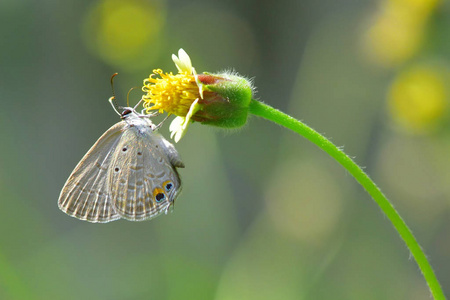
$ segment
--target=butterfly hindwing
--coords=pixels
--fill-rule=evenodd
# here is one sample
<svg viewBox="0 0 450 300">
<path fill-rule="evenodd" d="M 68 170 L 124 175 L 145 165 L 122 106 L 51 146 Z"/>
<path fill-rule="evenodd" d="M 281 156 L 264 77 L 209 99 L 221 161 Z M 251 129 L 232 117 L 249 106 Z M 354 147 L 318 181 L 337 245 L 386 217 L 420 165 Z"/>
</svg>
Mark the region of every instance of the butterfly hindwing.
<svg viewBox="0 0 450 300">
<path fill-rule="evenodd" d="M 146 120 L 138 120 L 137 123 L 125 129 L 112 159 L 108 175 L 115 209 L 120 216 L 128 220 L 137 221 L 147 220 L 167 211 L 181 189 L 181 182 L 176 167 L 184 167 L 175 149 L 176 156 L 167 151 L 166 144 L 172 145 L 150 127 Z"/>
<path fill-rule="evenodd" d="M 75 168 L 61 191 L 58 203 L 59 208 L 68 214 L 79 219 L 94 222 L 103 223 L 119 219 L 120 215 L 113 208 L 110 194 L 109 183 L 107 179 L 108 172 L 113 155 L 122 134 L 122 131 L 126 125 L 124 122 L 119 122 L 106 131 L 91 148 Z"/>
</svg>

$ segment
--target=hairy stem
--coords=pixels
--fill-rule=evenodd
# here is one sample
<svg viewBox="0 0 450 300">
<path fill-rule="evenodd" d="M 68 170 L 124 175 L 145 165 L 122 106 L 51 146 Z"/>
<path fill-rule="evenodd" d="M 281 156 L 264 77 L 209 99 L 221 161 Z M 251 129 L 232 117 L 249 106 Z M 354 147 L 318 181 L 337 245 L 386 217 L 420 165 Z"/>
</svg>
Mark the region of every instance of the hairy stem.
<svg viewBox="0 0 450 300">
<path fill-rule="evenodd" d="M 256 100 L 252 100 L 250 107 L 250 113 L 274 122 L 287 128 L 301 135 L 316 145 L 331 156 L 345 168 L 364 188 L 372 197 L 392 223 L 395 228 L 406 244 L 416 261 L 423 274 L 432 294 L 436 300 L 441 300 L 445 299 L 443 292 L 433 270 L 420 246 L 411 231 L 395 209 L 378 187 L 362 169 L 350 158 L 336 146 L 323 136 L 310 127 L 282 112 Z"/>
</svg>

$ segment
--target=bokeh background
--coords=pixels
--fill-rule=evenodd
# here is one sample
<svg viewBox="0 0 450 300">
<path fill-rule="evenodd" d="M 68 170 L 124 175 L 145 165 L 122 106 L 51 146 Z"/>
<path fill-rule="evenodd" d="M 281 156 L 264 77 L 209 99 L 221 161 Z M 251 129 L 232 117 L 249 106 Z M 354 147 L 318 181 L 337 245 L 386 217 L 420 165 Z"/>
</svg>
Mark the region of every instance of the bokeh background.
<svg viewBox="0 0 450 300">
<path fill-rule="evenodd" d="M 428 257 L 446 293 L 450 297 L 450 133 L 449 115 L 450 5 L 446 0 L 290 0 L 268 1 L 246 0 L 208 1 L 154 0 L 73 0 L 59 1 L 1 0 L 0 5 L 0 283 L 0 299 L 411 299 L 430 299 L 430 292 L 408 249 L 370 197 L 344 169 L 308 141 L 280 127 L 253 117 L 243 129 L 226 131 L 195 124 L 176 146 L 187 167 L 180 172 L 185 186 L 173 213 L 143 223 L 120 221 L 107 224 L 90 224 L 67 216 L 56 208 L 58 195 L 68 175 L 96 139 L 119 119 L 106 100 L 111 96 L 110 75 L 119 72 L 115 85 L 120 104 L 124 105 L 129 88 L 140 85 L 154 68 L 176 72 L 170 57 L 182 46 L 190 55 L 197 72 L 233 69 L 255 80 L 257 98 L 306 122 L 345 150 L 376 181 L 412 229 Z M 130 101 L 135 104 L 142 94 L 138 89 L 131 92 Z M 161 131 L 168 138 L 168 121 Z"/>
</svg>

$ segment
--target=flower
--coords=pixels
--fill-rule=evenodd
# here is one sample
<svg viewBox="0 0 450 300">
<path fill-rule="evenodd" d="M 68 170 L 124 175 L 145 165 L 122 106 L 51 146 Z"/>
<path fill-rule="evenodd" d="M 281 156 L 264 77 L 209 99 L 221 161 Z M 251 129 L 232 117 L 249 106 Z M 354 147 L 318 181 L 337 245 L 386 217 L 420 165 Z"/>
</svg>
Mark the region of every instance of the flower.
<svg viewBox="0 0 450 300">
<path fill-rule="evenodd" d="M 172 58 L 178 70 L 178 74 L 165 73 L 160 69 L 155 69 L 151 75 L 144 82 L 143 91 L 147 93 L 143 97 L 145 107 L 148 114 L 151 110 L 157 110 L 161 113 L 165 111 L 170 114 L 176 115 L 169 128 L 173 139 L 177 142 L 184 136 L 189 125 L 193 121 L 220 127 L 239 127 L 246 123 L 248 112 L 248 107 L 252 98 L 253 90 L 250 81 L 236 74 L 229 72 L 214 74 L 209 73 L 197 74 L 188 55 L 184 50 L 180 49 L 177 56 L 172 54 Z"/>
<path fill-rule="evenodd" d="M 130 0 L 126 1 L 118 0 L 98 0 L 89 2 L 92 4 L 88 10 L 83 22 L 82 35 L 83 40 L 88 50 L 98 57 L 106 63 L 122 70 L 132 71 L 148 69 L 159 57 L 162 48 L 159 43 L 154 43 L 162 38 L 166 24 L 167 15 L 165 1 Z"/>
<path fill-rule="evenodd" d="M 443 121 L 449 106 L 449 91 L 446 85 L 448 81 L 449 73 L 442 64 L 438 66 L 430 64 L 421 64 L 413 66 L 399 74 L 392 84 L 388 96 L 388 100 L 389 110 L 394 120 L 405 129 L 413 133 L 426 133 L 437 128 L 439 124 Z"/>
<path fill-rule="evenodd" d="M 380 8 L 376 11 L 364 36 L 363 44 L 364 50 L 372 62 L 384 67 L 397 67 L 413 57 L 421 50 L 427 34 L 427 27 L 432 15 L 441 1 L 437 0 L 383 0 L 380 4 Z"/>
</svg>

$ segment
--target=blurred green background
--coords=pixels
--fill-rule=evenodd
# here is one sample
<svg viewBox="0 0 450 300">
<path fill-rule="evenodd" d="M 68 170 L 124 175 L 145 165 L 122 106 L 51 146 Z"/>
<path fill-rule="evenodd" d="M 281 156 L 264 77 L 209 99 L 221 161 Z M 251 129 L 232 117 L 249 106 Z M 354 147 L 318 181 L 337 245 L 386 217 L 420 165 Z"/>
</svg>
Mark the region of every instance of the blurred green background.
<svg viewBox="0 0 450 300">
<path fill-rule="evenodd" d="M 177 72 L 170 57 L 182 47 L 189 53 L 197 72 L 231 69 L 254 79 L 258 98 L 306 122 L 345 150 L 376 181 L 412 229 L 431 262 L 446 294 L 450 297 L 450 133 L 449 114 L 450 6 L 446 0 L 291 0 L 269 1 L 245 0 L 210 1 L 152 0 L 71 0 L 61 1 L 1 0 L 0 5 L 0 135 L 0 299 L 429 299 L 430 295 L 420 271 L 397 233 L 368 195 L 343 168 L 303 138 L 258 118 L 251 118 L 245 128 L 229 132 L 195 124 L 176 146 L 187 167 L 180 172 L 185 186 L 173 213 L 147 222 L 118 221 L 107 224 L 92 224 L 71 218 L 57 209 L 57 197 L 68 175 L 96 139 L 119 119 L 106 100 L 111 96 L 110 77 L 115 71 L 120 73 L 115 82 L 119 104 L 124 105 L 128 88 L 139 86 L 154 68 Z M 131 92 L 131 103 L 136 103 L 142 94 L 139 90 Z M 168 121 L 161 131 L 168 138 Z"/>
</svg>

